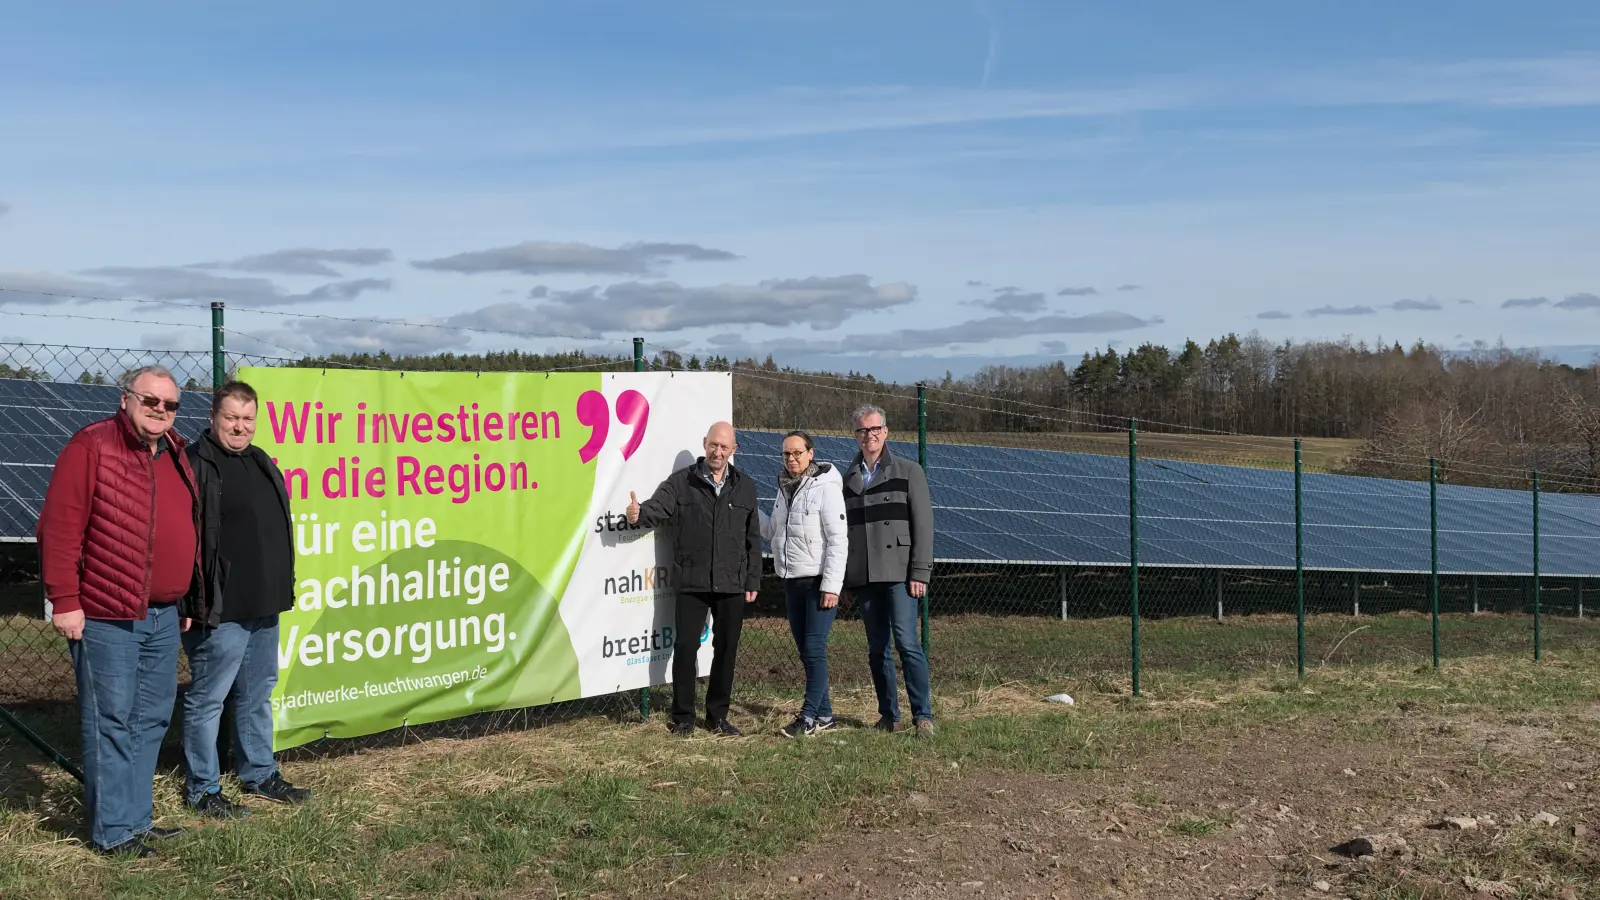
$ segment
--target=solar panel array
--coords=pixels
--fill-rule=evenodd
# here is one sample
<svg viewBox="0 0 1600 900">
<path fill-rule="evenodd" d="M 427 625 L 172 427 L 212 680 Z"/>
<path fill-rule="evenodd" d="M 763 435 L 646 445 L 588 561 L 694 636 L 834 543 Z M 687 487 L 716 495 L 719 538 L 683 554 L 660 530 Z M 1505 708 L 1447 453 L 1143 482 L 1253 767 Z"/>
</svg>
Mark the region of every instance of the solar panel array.
<svg viewBox="0 0 1600 900">
<path fill-rule="evenodd" d="M 83 427 L 114 412 L 121 394 L 116 386 L 0 379 L 0 541 L 32 540 L 40 508 L 56 457 L 72 434 Z M 210 395 L 205 395 L 197 402 L 190 401 L 177 416 L 178 431 L 186 437 L 196 437 L 206 426 Z"/>
<path fill-rule="evenodd" d="M 947 444 L 928 445 L 928 475 L 935 508 L 934 559 L 944 562 L 1125 566 L 1129 561 L 1129 478 L 1127 457 Z M 1153 566 L 1252 569 L 1293 569 L 1295 562 L 1293 472 L 1164 460 L 1143 460 L 1138 464 L 1140 563 Z M 1306 473 L 1302 485 L 1305 566 L 1315 571 L 1431 572 L 1428 483 Z M 1454 574 L 1527 575 L 1533 570 L 1532 505 L 1530 492 L 1443 485 L 1439 486 L 1439 570 Z M 1541 498 L 1541 572 L 1553 576 L 1600 575 L 1600 497 L 1545 493 Z M 764 504 L 776 496 L 780 433 L 740 431 L 738 466 L 756 478 Z M 817 438 L 817 459 L 847 466 L 857 450 L 850 438 Z M 915 459 L 915 444 L 895 442 L 890 453 Z"/>
<path fill-rule="evenodd" d="M 1129 560 L 1127 459 L 1120 456 L 946 444 L 929 445 L 929 480 L 936 511 L 935 559 L 944 562 L 1126 566 Z M 1163 460 L 1139 462 L 1141 564 L 1172 567 L 1291 569 L 1294 565 L 1293 475 L 1289 472 Z M 1303 479 L 1304 563 L 1313 570 L 1424 573 L 1430 571 L 1428 484 L 1308 473 Z M 31 540 L 53 463 L 72 432 L 114 411 L 119 391 L 113 386 L 0 379 L 0 541 Z M 1531 495 L 1527 492 L 1443 485 L 1439 487 L 1440 571 L 1461 574 L 1531 574 L 1533 559 Z M 1541 572 L 1556 576 L 1600 575 L 1600 497 L 1546 493 L 1541 499 Z M 776 497 L 780 433 L 740 430 L 738 466 L 757 479 L 764 504 Z M 817 438 L 817 459 L 847 465 L 857 450 L 850 438 Z M 204 398 L 181 409 L 176 427 L 192 439 L 207 426 Z M 915 459 L 915 444 L 895 441 L 890 452 Z"/>
</svg>

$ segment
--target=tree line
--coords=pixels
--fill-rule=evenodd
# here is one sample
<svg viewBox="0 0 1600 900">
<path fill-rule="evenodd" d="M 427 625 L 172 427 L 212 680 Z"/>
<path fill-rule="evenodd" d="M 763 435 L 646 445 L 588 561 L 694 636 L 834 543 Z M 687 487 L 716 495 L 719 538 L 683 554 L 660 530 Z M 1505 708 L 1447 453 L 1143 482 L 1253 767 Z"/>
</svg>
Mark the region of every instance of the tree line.
<svg viewBox="0 0 1600 900">
<path fill-rule="evenodd" d="M 1600 490 L 1600 365 L 1570 366 L 1499 346 L 1479 345 L 1468 352 L 1448 352 L 1421 342 L 1409 346 L 1334 340 L 1271 342 L 1257 335 L 1228 334 L 1202 345 L 1192 340 L 1176 350 L 1153 343 L 1086 353 L 1073 366 L 1062 360 L 1035 366 L 991 365 L 960 379 L 950 375 L 925 383 L 931 432 L 1068 434 L 1122 429 L 1130 418 L 1152 431 L 1358 439 L 1363 444 L 1344 466 L 1349 473 L 1412 478 L 1437 456 L 1450 482 L 1525 487 L 1527 472 L 1538 468 L 1554 488 Z M 854 408 L 867 403 L 885 408 L 900 433 L 915 429 L 917 387 L 880 381 L 868 373 L 803 371 L 766 360 L 688 357 L 664 350 L 644 362 L 649 370 L 734 371 L 734 416 L 742 427 L 845 431 Z M 538 354 L 512 352 L 418 356 L 363 354 L 304 360 L 305 365 L 469 371 L 546 371 L 556 369 L 630 369 L 632 358 L 579 353 Z"/>
</svg>

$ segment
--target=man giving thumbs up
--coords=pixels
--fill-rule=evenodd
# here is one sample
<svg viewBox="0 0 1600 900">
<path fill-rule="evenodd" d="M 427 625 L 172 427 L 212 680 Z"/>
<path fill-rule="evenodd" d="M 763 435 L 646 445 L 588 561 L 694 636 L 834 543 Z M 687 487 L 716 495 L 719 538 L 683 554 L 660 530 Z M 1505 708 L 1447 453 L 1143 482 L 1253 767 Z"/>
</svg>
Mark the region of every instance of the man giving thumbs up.
<svg viewBox="0 0 1600 900">
<path fill-rule="evenodd" d="M 755 600 L 759 589 L 762 563 L 760 529 L 755 482 L 738 471 L 730 461 L 737 448 L 732 424 L 718 421 L 704 438 L 704 457 L 668 477 L 642 505 L 633 491 L 625 513 L 630 524 L 652 527 L 673 521 L 676 599 L 673 674 L 674 692 L 670 728 L 673 734 L 693 734 L 696 702 L 696 660 L 708 610 L 712 615 L 713 662 L 707 691 L 705 727 L 718 735 L 737 736 L 741 733 L 727 719 L 745 604 Z"/>
</svg>

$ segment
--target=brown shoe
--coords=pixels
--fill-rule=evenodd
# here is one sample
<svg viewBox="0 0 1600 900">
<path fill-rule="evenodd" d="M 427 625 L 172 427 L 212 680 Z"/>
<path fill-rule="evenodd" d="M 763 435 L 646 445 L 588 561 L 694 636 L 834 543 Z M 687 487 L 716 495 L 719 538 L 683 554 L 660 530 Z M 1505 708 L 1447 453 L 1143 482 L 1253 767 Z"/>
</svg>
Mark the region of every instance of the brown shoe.
<svg viewBox="0 0 1600 900">
<path fill-rule="evenodd" d="M 881 717 L 873 726 L 874 729 L 889 732 L 903 732 L 906 728 L 905 724 L 899 720 L 891 720 L 886 717 Z"/>
<path fill-rule="evenodd" d="M 918 719 L 915 724 L 915 736 L 920 739 L 932 738 L 935 733 L 934 725 L 932 719 Z"/>
</svg>

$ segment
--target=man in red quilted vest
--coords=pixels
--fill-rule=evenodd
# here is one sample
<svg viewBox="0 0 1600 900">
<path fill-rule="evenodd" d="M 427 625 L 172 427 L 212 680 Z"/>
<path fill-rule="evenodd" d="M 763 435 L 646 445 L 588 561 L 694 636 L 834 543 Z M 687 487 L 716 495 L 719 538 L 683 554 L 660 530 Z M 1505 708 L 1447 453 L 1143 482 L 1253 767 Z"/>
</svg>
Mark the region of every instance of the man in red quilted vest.
<svg viewBox="0 0 1600 900">
<path fill-rule="evenodd" d="M 86 813 L 91 844 L 102 853 L 152 855 L 152 841 L 176 836 L 178 829 L 154 827 L 152 790 L 159 748 L 169 727 L 176 696 L 180 627 L 177 602 L 189 590 L 199 571 L 197 494 L 183 439 L 173 428 L 181 392 L 170 371 L 156 365 L 127 372 L 117 414 L 77 431 L 58 457 L 39 517 L 37 535 L 43 581 L 55 630 L 68 640 L 76 675 L 81 720 Z"/>
</svg>

